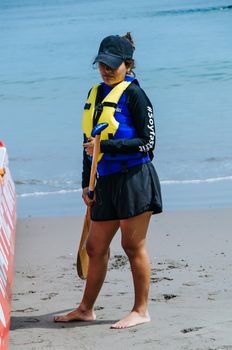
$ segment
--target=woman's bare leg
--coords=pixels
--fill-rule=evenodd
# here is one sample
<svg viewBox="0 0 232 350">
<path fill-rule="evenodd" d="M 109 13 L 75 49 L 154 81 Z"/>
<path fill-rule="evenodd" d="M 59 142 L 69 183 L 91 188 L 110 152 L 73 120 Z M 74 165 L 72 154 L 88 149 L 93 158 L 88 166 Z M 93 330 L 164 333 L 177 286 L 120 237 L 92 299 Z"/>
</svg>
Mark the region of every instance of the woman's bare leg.
<svg viewBox="0 0 232 350">
<path fill-rule="evenodd" d="M 151 216 L 151 212 L 146 212 L 142 214 L 125 220 L 121 220 L 120 224 L 122 235 L 122 245 L 129 259 L 133 278 L 135 296 L 134 305 L 130 313 L 111 327 L 119 329 L 131 327 L 139 324 L 149 322 L 150 318 L 147 308 L 148 296 L 150 284 L 150 263 L 145 244 L 146 244 L 146 236 L 149 223 Z"/>
<path fill-rule="evenodd" d="M 119 221 L 115 220 L 110 221 L 97 221 L 91 222 L 90 230 L 86 248 L 89 256 L 89 265 L 87 279 L 83 297 L 79 307 L 66 315 L 62 316 L 57 316 L 54 318 L 55 322 L 66 322 L 78 320 L 85 321 L 90 321 L 96 318 L 93 307 L 97 297 L 99 293 L 103 283 L 106 275 L 109 255 L 109 247 L 110 243 L 116 232 L 119 227 Z"/>
</svg>

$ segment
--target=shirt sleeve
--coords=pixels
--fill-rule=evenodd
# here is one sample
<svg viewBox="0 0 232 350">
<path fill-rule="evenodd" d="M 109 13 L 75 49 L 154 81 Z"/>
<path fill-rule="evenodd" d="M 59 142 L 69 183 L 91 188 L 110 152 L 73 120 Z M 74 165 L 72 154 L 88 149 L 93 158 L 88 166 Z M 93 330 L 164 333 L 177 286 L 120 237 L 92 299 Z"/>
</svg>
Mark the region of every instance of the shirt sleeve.
<svg viewBox="0 0 232 350">
<path fill-rule="evenodd" d="M 139 86 L 134 83 L 131 83 L 125 92 L 126 94 L 126 104 L 128 109 L 131 114 L 134 126 L 137 132 L 137 137 L 130 139 L 118 139 L 102 140 L 100 145 L 101 153 L 122 153 L 126 154 L 139 152 L 143 153 L 146 152 L 153 151 L 155 147 L 155 126 L 153 114 L 153 108 L 151 103 L 149 99 L 143 90 Z"/>
</svg>

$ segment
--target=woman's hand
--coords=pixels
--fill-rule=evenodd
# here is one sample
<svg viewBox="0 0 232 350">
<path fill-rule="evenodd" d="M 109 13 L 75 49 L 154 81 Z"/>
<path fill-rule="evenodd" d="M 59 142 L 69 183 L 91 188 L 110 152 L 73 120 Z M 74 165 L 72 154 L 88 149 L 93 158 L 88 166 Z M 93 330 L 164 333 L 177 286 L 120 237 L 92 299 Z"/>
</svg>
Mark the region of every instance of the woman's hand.
<svg viewBox="0 0 232 350">
<path fill-rule="evenodd" d="M 93 152 L 95 139 L 91 137 L 88 140 L 88 142 L 83 144 L 83 146 L 87 155 L 89 156 L 93 156 Z"/>
<path fill-rule="evenodd" d="M 89 198 L 87 192 L 88 194 L 89 189 L 90 188 L 86 187 L 83 189 L 82 196 L 82 197 L 86 205 L 90 207 L 93 206 L 93 205 L 95 201 L 95 195 L 94 193 L 94 198 L 92 199 Z"/>
</svg>

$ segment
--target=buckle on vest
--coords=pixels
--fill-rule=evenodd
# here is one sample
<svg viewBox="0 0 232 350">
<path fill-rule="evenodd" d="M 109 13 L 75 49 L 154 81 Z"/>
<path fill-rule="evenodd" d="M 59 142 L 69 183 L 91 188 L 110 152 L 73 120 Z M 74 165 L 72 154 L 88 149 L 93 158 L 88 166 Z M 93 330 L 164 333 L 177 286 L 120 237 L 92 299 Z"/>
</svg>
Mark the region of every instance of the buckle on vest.
<svg viewBox="0 0 232 350">
<path fill-rule="evenodd" d="M 95 107 L 95 109 L 94 107 L 95 112 L 102 113 L 103 109 L 103 104 L 102 103 L 98 103 Z"/>
<path fill-rule="evenodd" d="M 84 110 L 89 110 L 91 106 L 91 103 L 86 103 L 84 107 Z"/>
</svg>

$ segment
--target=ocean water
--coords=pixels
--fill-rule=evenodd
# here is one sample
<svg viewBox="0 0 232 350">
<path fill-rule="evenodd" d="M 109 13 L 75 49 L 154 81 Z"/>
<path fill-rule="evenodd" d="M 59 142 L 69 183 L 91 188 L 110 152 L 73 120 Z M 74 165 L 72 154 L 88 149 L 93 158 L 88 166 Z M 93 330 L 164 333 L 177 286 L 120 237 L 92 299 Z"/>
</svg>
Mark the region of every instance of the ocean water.
<svg viewBox="0 0 232 350">
<path fill-rule="evenodd" d="M 81 116 L 87 93 L 92 85 L 100 80 L 98 71 L 91 66 L 102 37 L 112 34 L 122 34 L 131 30 L 136 43 L 136 75 L 154 105 L 157 135 L 157 139 L 154 163 L 161 181 L 165 210 L 232 206 L 232 97 L 232 1 L 224 0 L 209 1 L 205 0 L 165 0 L 121 1 L 113 2 L 102 0 L 0 0 L 0 137 L 7 145 L 12 175 L 16 184 L 18 217 L 35 216 L 82 215 L 85 211 L 81 196 L 82 145 Z"/>
</svg>

